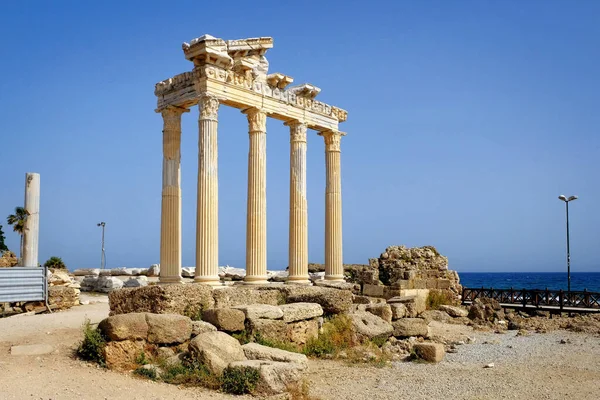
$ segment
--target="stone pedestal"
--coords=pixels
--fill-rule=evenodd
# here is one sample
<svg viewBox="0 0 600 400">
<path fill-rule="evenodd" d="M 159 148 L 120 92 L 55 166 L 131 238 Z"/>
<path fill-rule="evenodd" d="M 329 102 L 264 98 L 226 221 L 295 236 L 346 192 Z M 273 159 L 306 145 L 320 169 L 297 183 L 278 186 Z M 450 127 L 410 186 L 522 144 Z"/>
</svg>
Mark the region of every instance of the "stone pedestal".
<svg viewBox="0 0 600 400">
<path fill-rule="evenodd" d="M 342 208 L 341 187 L 340 142 L 344 133 L 336 131 L 326 131 L 319 134 L 324 137 L 326 147 L 325 151 L 326 157 L 326 183 L 325 232 L 325 280 L 331 280 L 340 281 L 344 280 L 343 269 L 342 234 Z"/>
<path fill-rule="evenodd" d="M 160 252 L 160 269 L 159 284 L 181 283 L 181 198 L 180 175 L 181 119 L 181 115 L 190 110 L 174 107 L 169 107 L 162 110 L 163 124 L 163 167 L 162 190 L 161 223 Z"/>
<path fill-rule="evenodd" d="M 39 267 L 38 259 L 39 235 L 39 216 L 40 194 L 40 175 L 37 173 L 26 173 L 24 207 L 28 214 L 25 224 L 23 234 L 23 247 L 21 256 L 22 260 L 21 265 L 25 267 Z"/>
<path fill-rule="evenodd" d="M 249 128 L 248 186 L 247 213 L 246 258 L 246 276 L 244 280 L 246 284 L 263 284 L 267 282 L 267 268 L 266 253 L 267 245 L 266 226 L 267 222 L 266 211 L 266 113 L 260 109 L 251 108 L 245 112 L 248 118 Z"/>
<path fill-rule="evenodd" d="M 199 152 L 198 175 L 197 204 L 196 245 L 196 257 L 195 282 L 213 285 L 220 285 L 220 280 L 218 276 L 218 160 L 217 137 L 219 100 L 211 95 L 205 94 L 200 96 L 199 107 L 200 114 L 199 119 Z"/>
<path fill-rule="evenodd" d="M 295 121 L 291 123 L 285 124 L 290 126 L 290 203 L 289 226 L 289 276 L 286 283 L 310 284 L 308 273 L 308 229 L 306 186 L 306 138 L 307 128 L 306 124 Z"/>
</svg>

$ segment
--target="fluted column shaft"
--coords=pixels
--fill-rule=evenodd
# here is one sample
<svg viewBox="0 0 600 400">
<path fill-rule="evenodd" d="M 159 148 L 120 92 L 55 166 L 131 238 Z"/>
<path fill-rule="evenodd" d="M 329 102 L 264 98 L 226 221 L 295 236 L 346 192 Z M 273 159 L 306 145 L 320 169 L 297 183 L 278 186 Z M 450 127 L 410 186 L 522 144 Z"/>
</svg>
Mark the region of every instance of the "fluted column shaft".
<svg viewBox="0 0 600 400">
<path fill-rule="evenodd" d="M 39 231 L 39 217 L 40 195 L 40 175 L 37 173 L 26 173 L 25 192 L 24 207 L 28 214 L 25 223 L 23 234 L 23 246 L 21 250 L 21 264 L 25 267 L 38 267 L 39 263 L 38 257 Z"/>
<path fill-rule="evenodd" d="M 163 165 L 162 188 L 161 221 L 160 256 L 160 265 L 159 284 L 181 283 L 181 202 L 180 169 L 181 125 L 181 115 L 190 110 L 174 107 L 168 107 L 162 111 L 163 123 Z"/>
<path fill-rule="evenodd" d="M 195 282 L 216 285 L 220 284 L 218 273 L 218 157 L 217 136 L 219 100 L 212 95 L 204 94 L 199 97 L 199 151 L 198 174 L 197 201 L 196 246 L 196 257 Z"/>
<path fill-rule="evenodd" d="M 295 122 L 285 124 L 290 126 L 290 203 L 289 226 L 289 276 L 286 283 L 294 283 L 309 284 L 308 273 L 308 225 L 306 187 L 306 149 L 307 143 L 306 139 L 307 127 L 306 123 Z"/>
<path fill-rule="evenodd" d="M 246 111 L 249 125 L 248 185 L 247 214 L 246 253 L 246 276 L 244 280 L 248 284 L 262 284 L 267 282 L 267 268 L 266 253 L 267 245 L 266 226 L 267 222 L 266 211 L 266 112 L 255 108 Z"/>
<path fill-rule="evenodd" d="M 324 137 L 326 148 L 325 147 L 326 161 L 326 197 L 325 218 L 326 222 L 325 229 L 325 280 L 344 280 L 342 238 L 342 209 L 341 186 L 340 141 L 344 133 L 335 131 L 320 132 L 320 135 Z"/>
</svg>

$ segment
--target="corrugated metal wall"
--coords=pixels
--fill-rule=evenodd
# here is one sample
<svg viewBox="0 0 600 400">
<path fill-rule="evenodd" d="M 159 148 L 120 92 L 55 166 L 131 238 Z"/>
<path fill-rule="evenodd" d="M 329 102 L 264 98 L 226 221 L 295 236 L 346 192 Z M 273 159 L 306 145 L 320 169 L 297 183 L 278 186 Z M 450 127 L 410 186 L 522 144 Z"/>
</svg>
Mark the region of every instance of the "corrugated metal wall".
<svg viewBox="0 0 600 400">
<path fill-rule="evenodd" d="M 46 267 L 13 267 L 11 268 L 0 268 L 0 303 L 5 302 L 38 301 L 42 301 L 46 300 L 47 292 Z"/>
</svg>

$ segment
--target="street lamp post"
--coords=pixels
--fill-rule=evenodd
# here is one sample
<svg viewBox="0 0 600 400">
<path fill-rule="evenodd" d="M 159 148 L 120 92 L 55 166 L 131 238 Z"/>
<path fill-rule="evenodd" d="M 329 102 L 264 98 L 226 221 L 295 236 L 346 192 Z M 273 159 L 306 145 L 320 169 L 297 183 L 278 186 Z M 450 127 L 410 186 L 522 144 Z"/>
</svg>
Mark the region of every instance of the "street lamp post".
<svg viewBox="0 0 600 400">
<path fill-rule="evenodd" d="M 105 222 L 101 222 L 97 224 L 97 226 L 102 227 L 102 234 L 101 253 L 101 269 L 105 269 L 105 249 L 104 245 L 105 227 Z"/>
<path fill-rule="evenodd" d="M 561 195 L 557 198 L 565 202 L 566 208 L 566 227 L 567 249 L 567 262 L 568 284 L 568 292 L 572 291 L 571 290 L 571 286 L 570 265 L 570 252 L 569 229 L 569 202 L 578 199 L 578 197 L 574 195 L 567 198 L 565 195 Z"/>
</svg>

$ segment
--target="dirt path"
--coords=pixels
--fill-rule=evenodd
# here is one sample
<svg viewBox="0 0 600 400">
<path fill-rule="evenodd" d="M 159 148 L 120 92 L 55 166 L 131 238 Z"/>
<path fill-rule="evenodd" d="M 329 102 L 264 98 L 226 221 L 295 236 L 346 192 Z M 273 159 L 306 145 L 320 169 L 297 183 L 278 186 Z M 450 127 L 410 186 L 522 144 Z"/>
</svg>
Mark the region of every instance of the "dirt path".
<svg viewBox="0 0 600 400">
<path fill-rule="evenodd" d="M 600 398 L 600 338 L 562 331 L 518 337 L 514 332 L 503 334 L 473 332 L 468 327 L 433 323 L 435 334 L 449 336 L 456 339 L 472 336 L 476 343 L 460 346 L 457 354 L 447 354 L 445 360 L 437 365 L 413 363 L 396 363 L 391 367 L 380 368 L 351 365 L 342 362 L 324 361 L 311 361 L 309 376 L 311 393 L 322 399 L 424 399 L 450 397 L 454 399 L 503 399 L 516 398 L 561 399 L 567 398 L 596 399 Z M 108 315 L 108 305 L 104 302 L 79 307 L 60 313 L 31 316 L 22 316 L 0 319 L 0 399 L 128 399 L 242 399 L 250 397 L 231 396 L 198 388 L 184 388 L 138 379 L 130 375 L 104 370 L 70 357 L 81 338 L 81 327 L 86 317 L 95 324 Z M 49 344 L 54 348 L 51 354 L 36 356 L 17 356 L 9 354 L 11 346 L 23 344 Z M 482 368 L 489 363 L 494 363 L 494 368 Z"/>
</svg>

